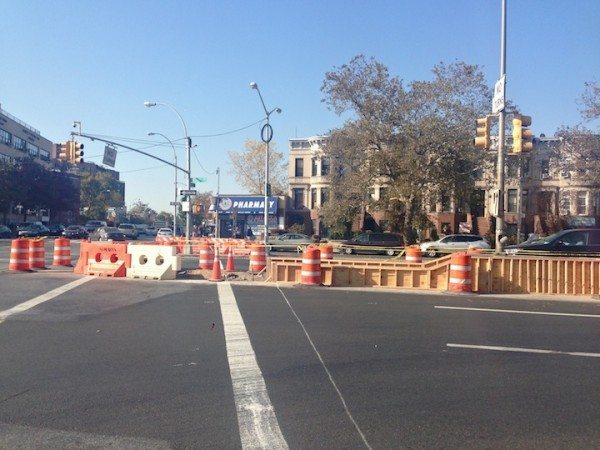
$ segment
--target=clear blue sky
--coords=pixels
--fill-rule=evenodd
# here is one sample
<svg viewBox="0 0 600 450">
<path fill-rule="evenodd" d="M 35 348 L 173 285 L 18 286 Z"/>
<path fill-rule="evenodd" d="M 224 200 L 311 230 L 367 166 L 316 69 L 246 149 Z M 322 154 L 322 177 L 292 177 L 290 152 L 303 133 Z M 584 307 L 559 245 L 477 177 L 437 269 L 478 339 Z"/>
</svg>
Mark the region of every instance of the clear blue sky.
<svg viewBox="0 0 600 450">
<path fill-rule="evenodd" d="M 69 139 L 73 120 L 82 121 L 83 132 L 137 140 L 161 140 L 147 137 L 147 131 L 161 132 L 175 141 L 183 136 L 182 124 L 174 113 L 165 107 L 143 108 L 145 99 L 171 104 L 180 112 L 196 145 L 192 159 L 192 176 L 208 176 L 208 182 L 197 185 L 200 191 L 217 191 L 217 177 L 205 174 L 221 167 L 221 193 L 245 193 L 233 180 L 226 152 L 242 150 L 246 139 L 259 139 L 259 125 L 225 136 L 201 137 L 238 129 L 260 120 L 264 113 L 257 94 L 248 87 L 252 80 L 259 84 L 268 108 L 281 107 L 284 113 L 272 116 L 276 147 L 287 155 L 287 139 L 322 134 L 343 122 L 323 105 L 320 88 L 326 72 L 360 54 L 374 57 L 405 81 L 429 79 L 432 67 L 439 62 L 463 61 L 482 66 L 491 89 L 499 74 L 500 0 L 281 1 L 236 1 L 219 0 L 163 1 L 92 0 L 65 1 L 0 0 L 2 31 L 0 35 L 0 101 L 2 108 L 38 129 L 54 143 Z M 580 121 L 577 102 L 586 82 L 600 79 L 600 0 L 508 0 L 507 96 L 532 117 L 534 134 L 552 135 L 561 124 L 574 125 Z M 158 211 L 171 209 L 168 202 L 173 200 L 173 169 L 136 153 L 119 151 L 116 167 L 126 185 L 126 205 L 140 199 Z M 87 160 L 101 163 L 104 144 L 85 140 Z M 171 160 L 173 151 L 169 146 L 148 150 Z M 185 150 L 178 149 L 179 163 L 185 163 Z M 136 149 L 147 146 L 136 142 Z"/>
</svg>

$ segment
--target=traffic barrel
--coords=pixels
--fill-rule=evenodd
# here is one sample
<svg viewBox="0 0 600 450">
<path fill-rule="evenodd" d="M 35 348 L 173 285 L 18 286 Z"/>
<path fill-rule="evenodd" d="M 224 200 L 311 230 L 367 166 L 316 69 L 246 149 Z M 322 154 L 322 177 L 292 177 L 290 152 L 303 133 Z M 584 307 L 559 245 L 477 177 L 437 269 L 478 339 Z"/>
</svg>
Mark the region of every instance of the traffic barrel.
<svg viewBox="0 0 600 450">
<path fill-rule="evenodd" d="M 9 270 L 14 271 L 27 271 L 30 269 L 29 262 L 29 244 L 28 240 L 22 239 L 15 239 L 11 241 L 11 247 L 9 263 Z"/>
<path fill-rule="evenodd" d="M 304 250 L 303 254 L 301 272 L 301 284 L 306 285 L 321 285 L 321 254 L 319 248 L 309 246 Z"/>
<path fill-rule="evenodd" d="M 232 248 L 228 246 L 229 250 L 227 259 L 226 272 L 233 272 L 235 271 L 234 258 L 234 253 Z"/>
<path fill-rule="evenodd" d="M 260 272 L 266 268 L 266 255 L 265 246 L 261 244 L 256 244 L 251 247 L 249 271 L 255 273 Z"/>
<path fill-rule="evenodd" d="M 216 248 L 214 253 L 213 268 L 212 275 L 210 279 L 210 281 L 216 281 L 214 282 L 223 281 L 222 273 L 221 268 L 221 263 L 219 259 L 219 253 L 218 248 Z"/>
<path fill-rule="evenodd" d="M 422 253 L 419 247 L 417 246 L 410 246 L 412 247 L 407 247 L 405 251 L 405 260 L 408 262 L 421 263 L 422 261 Z"/>
<path fill-rule="evenodd" d="M 57 238 L 54 242 L 53 265 L 56 266 L 71 266 L 71 255 L 70 240 L 66 238 Z"/>
<path fill-rule="evenodd" d="M 213 247 L 210 243 L 205 242 L 200 244 L 199 251 L 199 269 L 203 269 L 208 270 L 213 267 L 213 262 L 215 254 Z"/>
<path fill-rule="evenodd" d="M 29 242 L 29 267 L 33 269 L 34 268 L 46 269 L 45 262 L 45 243 L 43 239 L 30 239 Z"/>
<path fill-rule="evenodd" d="M 321 258 L 323 260 L 328 260 L 333 259 L 333 246 L 330 244 L 322 244 L 319 246 Z"/>
<path fill-rule="evenodd" d="M 461 252 L 452 254 L 451 259 L 448 286 L 449 291 L 461 293 L 472 293 L 471 264 L 471 257 L 469 254 Z"/>
</svg>

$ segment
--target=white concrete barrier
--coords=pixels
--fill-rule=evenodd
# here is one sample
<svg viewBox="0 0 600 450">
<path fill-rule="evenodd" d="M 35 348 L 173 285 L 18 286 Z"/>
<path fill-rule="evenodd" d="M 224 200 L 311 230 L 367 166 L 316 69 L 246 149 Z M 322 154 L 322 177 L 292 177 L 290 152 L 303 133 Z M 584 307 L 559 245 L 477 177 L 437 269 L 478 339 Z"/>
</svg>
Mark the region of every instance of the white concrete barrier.
<svg viewBox="0 0 600 450">
<path fill-rule="evenodd" d="M 127 278 L 137 278 L 167 280 L 172 280 L 176 278 L 177 271 L 181 270 L 181 256 L 177 255 L 177 250 L 175 246 L 147 245 L 128 244 L 128 252 L 131 256 L 131 268 L 127 268 Z"/>
</svg>

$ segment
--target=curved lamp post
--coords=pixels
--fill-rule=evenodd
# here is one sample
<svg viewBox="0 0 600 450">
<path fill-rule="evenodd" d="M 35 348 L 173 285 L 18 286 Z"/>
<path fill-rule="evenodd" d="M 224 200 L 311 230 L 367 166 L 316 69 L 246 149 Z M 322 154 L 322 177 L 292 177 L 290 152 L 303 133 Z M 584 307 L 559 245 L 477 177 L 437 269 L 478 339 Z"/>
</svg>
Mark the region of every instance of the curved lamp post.
<svg viewBox="0 0 600 450">
<path fill-rule="evenodd" d="M 266 116 L 266 123 L 261 130 L 261 138 L 265 145 L 265 169 L 264 192 L 264 243 L 267 247 L 269 234 L 268 227 L 268 210 L 269 164 L 269 144 L 273 135 L 272 128 L 270 125 L 270 116 L 273 112 L 282 113 L 281 109 L 277 107 L 269 111 L 266 107 L 259 88 L 256 82 L 251 82 L 249 87 L 257 91 Z"/>
<path fill-rule="evenodd" d="M 148 101 L 144 101 L 144 107 L 153 107 L 158 105 L 170 108 L 179 118 L 183 126 L 186 143 L 187 165 L 187 182 L 186 184 L 187 190 L 191 190 L 191 139 L 188 135 L 187 127 L 182 117 L 174 107 L 167 103 Z M 185 196 L 188 200 L 188 205 L 186 213 L 186 227 L 185 236 L 187 241 L 184 249 L 186 254 L 190 254 L 190 248 L 189 241 L 191 237 L 191 211 L 189 203 L 189 197 Z"/>
<path fill-rule="evenodd" d="M 175 171 L 174 190 L 175 195 L 174 198 L 174 206 L 173 229 L 173 233 L 176 238 L 177 235 L 177 203 L 178 194 L 177 189 L 178 191 L 177 173 L 178 169 L 176 167 Z M 153 132 L 148 132 L 148 136 L 152 136 L 157 135 L 161 136 L 169 142 L 173 150 L 174 156 L 174 163 L 177 167 L 177 156 L 175 147 L 172 141 L 168 137 L 161 133 Z"/>
</svg>

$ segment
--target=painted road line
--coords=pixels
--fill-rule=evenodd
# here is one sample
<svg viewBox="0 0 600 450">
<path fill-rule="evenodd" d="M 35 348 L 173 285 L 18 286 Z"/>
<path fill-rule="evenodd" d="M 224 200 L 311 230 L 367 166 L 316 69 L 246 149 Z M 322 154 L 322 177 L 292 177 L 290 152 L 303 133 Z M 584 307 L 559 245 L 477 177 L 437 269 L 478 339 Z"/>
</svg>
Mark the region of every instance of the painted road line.
<svg viewBox="0 0 600 450">
<path fill-rule="evenodd" d="M 600 318 L 600 315 L 589 314 L 567 313 L 546 312 L 540 311 L 507 310 L 501 309 L 476 308 L 466 307 L 436 306 L 433 308 L 438 309 L 461 310 L 472 311 L 495 312 L 501 313 L 524 314 L 542 315 L 559 316 L 581 317 L 596 318 Z"/>
<path fill-rule="evenodd" d="M 17 305 L 7 310 L 0 311 L 0 323 L 4 322 L 8 317 L 28 310 L 38 305 L 50 300 L 95 278 L 92 275 L 87 277 L 81 278 L 72 282 L 59 287 L 39 296 Z"/>
<path fill-rule="evenodd" d="M 218 289 L 219 301 L 223 322 L 227 354 L 232 382 L 242 448 L 247 449 L 288 449 L 287 443 L 281 432 L 276 416 L 267 391 L 265 382 L 258 364 L 242 317 L 240 312 L 230 283 L 218 283 Z"/>
<path fill-rule="evenodd" d="M 295 318 L 301 327 L 309 342 L 313 350 L 317 356 L 332 385 L 338 396 L 349 419 L 354 426 L 360 436 L 362 441 L 368 450 L 372 448 L 368 442 L 364 434 L 356 421 L 352 415 L 342 394 L 334 380 L 331 373 L 327 367 L 324 361 L 302 322 L 289 301 L 279 286 L 277 288 L 283 297 Z"/>
<path fill-rule="evenodd" d="M 447 343 L 447 347 L 454 348 L 460 348 L 473 349 L 486 350 L 510 352 L 530 353 L 541 354 L 551 354 L 575 356 L 600 358 L 600 353 L 572 352 L 559 351 L 555 350 L 539 349 L 523 348 L 513 347 L 491 346 L 460 344 Z"/>
</svg>

